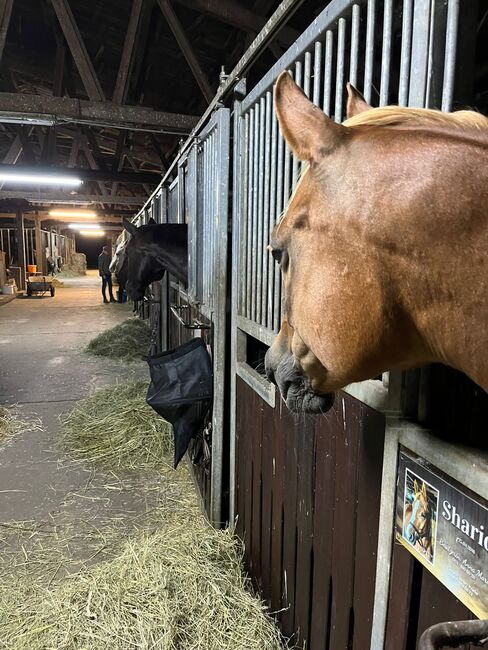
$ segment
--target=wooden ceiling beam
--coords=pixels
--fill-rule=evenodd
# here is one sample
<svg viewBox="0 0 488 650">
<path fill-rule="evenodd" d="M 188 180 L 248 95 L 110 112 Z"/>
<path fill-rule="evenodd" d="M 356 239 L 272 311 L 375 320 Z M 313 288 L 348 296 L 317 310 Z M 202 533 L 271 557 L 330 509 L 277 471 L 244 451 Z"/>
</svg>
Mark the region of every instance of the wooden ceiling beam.
<svg viewBox="0 0 488 650">
<path fill-rule="evenodd" d="M 67 0 L 50 0 L 59 22 L 69 48 L 71 54 L 76 65 L 89 99 L 96 102 L 105 102 L 105 97 L 94 68 L 87 51 L 86 48 Z"/>
<path fill-rule="evenodd" d="M 0 122 L 33 123 L 53 125 L 67 123 L 110 128 L 176 134 L 188 134 L 200 119 L 196 116 L 164 112 L 140 106 L 120 106 L 110 103 L 93 102 L 63 97 L 50 97 L 17 93 L 0 93 Z"/>
<path fill-rule="evenodd" d="M 48 191 L 40 192 L 20 190 L 0 190 L 0 200 L 7 199 L 16 199 L 21 198 L 32 202 L 74 204 L 74 205 L 92 203 L 104 205 L 124 205 L 141 206 L 147 200 L 147 196 L 102 196 L 95 194 L 73 194 L 68 192 L 54 191 Z"/>
<path fill-rule="evenodd" d="M 169 0 L 156 0 L 176 39 L 201 90 L 207 102 L 211 102 L 215 93 L 212 89 L 205 74 L 200 65 L 189 40 L 188 40 L 182 26 L 171 5 Z"/>
</svg>

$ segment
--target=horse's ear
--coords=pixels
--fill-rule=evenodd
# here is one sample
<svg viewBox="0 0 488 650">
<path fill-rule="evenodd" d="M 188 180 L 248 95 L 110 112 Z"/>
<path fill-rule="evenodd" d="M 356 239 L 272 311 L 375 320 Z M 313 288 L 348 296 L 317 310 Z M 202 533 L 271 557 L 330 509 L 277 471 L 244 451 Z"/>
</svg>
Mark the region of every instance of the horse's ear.
<svg viewBox="0 0 488 650">
<path fill-rule="evenodd" d="M 148 225 L 156 225 L 157 223 L 152 216 L 148 221 Z"/>
<path fill-rule="evenodd" d="M 426 485 L 424 481 L 422 484 L 422 492 L 425 497 L 427 497 L 427 494 Z"/>
<path fill-rule="evenodd" d="M 361 93 L 349 82 L 348 82 L 346 86 L 347 90 L 347 119 L 366 111 L 372 108 L 366 101 Z"/>
<path fill-rule="evenodd" d="M 132 223 L 125 219 L 123 219 L 122 222 L 124 228 L 129 234 L 133 235 L 137 232 L 138 228 Z"/>
<path fill-rule="evenodd" d="M 317 161 L 334 150 L 340 143 L 347 129 L 328 118 L 322 111 L 310 101 L 285 70 L 278 77 L 274 90 L 274 103 L 282 134 L 292 151 L 300 160 Z"/>
<path fill-rule="evenodd" d="M 414 492 L 416 495 L 419 491 L 418 484 L 416 480 L 414 478 L 414 482 L 413 486 L 414 488 Z"/>
</svg>

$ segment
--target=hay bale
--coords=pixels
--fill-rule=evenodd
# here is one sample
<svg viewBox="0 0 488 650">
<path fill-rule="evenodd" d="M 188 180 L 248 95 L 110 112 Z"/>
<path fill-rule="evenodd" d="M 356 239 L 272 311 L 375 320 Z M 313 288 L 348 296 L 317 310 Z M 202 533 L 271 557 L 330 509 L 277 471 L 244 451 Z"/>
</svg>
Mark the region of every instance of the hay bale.
<svg viewBox="0 0 488 650">
<path fill-rule="evenodd" d="M 86 275 L 87 266 L 86 257 L 85 253 L 72 253 L 70 257 L 69 263 L 64 264 L 62 268 L 62 274 L 66 277 L 75 277 L 79 276 Z"/>
<path fill-rule="evenodd" d="M 148 354 L 150 345 L 151 335 L 150 328 L 145 322 L 135 316 L 134 318 L 129 318 L 112 328 L 103 332 L 90 341 L 85 350 L 89 354 L 127 361 L 135 361 Z"/>
<path fill-rule="evenodd" d="M 114 468 L 136 468 L 163 467 L 171 463 L 170 458 L 173 452 L 172 430 L 170 425 L 145 403 L 145 395 L 148 382 L 139 380 L 121 384 L 115 384 L 99 390 L 91 396 L 78 402 L 72 410 L 62 418 L 62 434 L 66 446 L 74 457 Z"/>
</svg>

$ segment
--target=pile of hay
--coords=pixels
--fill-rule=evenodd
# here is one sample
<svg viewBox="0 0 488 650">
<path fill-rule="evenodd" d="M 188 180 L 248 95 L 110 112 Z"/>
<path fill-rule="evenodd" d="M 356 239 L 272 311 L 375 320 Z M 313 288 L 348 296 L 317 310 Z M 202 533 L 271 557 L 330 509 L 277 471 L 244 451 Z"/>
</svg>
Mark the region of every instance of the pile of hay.
<svg viewBox="0 0 488 650">
<path fill-rule="evenodd" d="M 15 406 L 4 407 L 6 406 L 0 406 L 0 441 L 5 440 L 25 431 L 37 430 L 41 430 L 42 426 L 40 420 L 36 418 L 26 418 L 20 415 L 19 409 Z"/>
<path fill-rule="evenodd" d="M 156 468 L 166 466 L 173 451 L 172 431 L 171 426 L 146 404 L 145 397 L 148 382 L 139 380 L 110 386 L 99 390 L 91 396 L 78 402 L 72 410 L 62 418 L 62 432 L 65 444 L 69 451 L 74 457 L 114 468 L 139 469 L 151 467 Z"/>
<path fill-rule="evenodd" d="M 14 582 L 4 579 L 0 585 L 0 646 L 12 650 L 45 650 L 49 648 L 104 650 L 125 650 L 132 648 L 167 650 L 276 650 L 283 648 L 278 631 L 262 603 L 252 593 L 242 570 L 242 549 L 230 531 L 217 531 L 209 526 L 195 507 L 184 513 L 161 513 L 161 529 L 155 532 L 143 532 L 128 539 L 117 556 L 85 571 L 50 585 L 30 580 Z"/>
<path fill-rule="evenodd" d="M 150 345 L 151 334 L 149 326 L 143 321 L 136 317 L 126 319 L 120 324 L 100 334 L 90 341 L 85 351 L 96 356 L 101 356 L 124 361 L 135 361 L 148 354 Z"/>
<path fill-rule="evenodd" d="M 107 481 L 106 490 L 141 490 L 147 504 L 144 512 L 109 523 L 89 516 L 69 527 L 52 522 L 40 527 L 28 522 L 5 529 L 0 525 L 0 647 L 10 650 L 125 650 L 132 648 L 163 650 L 285 650 L 280 634 L 263 603 L 254 594 L 242 566 L 243 547 L 231 530 L 215 530 L 203 517 L 187 467 L 183 466 L 176 472 L 170 469 L 172 454 L 169 431 L 162 420 L 144 404 L 144 381 L 102 389 L 77 405 L 64 421 L 64 438 L 76 456 L 144 470 L 132 484 L 134 474 L 99 473 L 96 492 L 79 495 L 91 501 Z M 73 553 L 84 536 L 90 537 L 82 562 L 73 564 Z M 165 462 L 164 471 L 157 472 L 147 469 L 156 460 Z M 146 491 L 137 481 L 146 481 Z"/>
</svg>

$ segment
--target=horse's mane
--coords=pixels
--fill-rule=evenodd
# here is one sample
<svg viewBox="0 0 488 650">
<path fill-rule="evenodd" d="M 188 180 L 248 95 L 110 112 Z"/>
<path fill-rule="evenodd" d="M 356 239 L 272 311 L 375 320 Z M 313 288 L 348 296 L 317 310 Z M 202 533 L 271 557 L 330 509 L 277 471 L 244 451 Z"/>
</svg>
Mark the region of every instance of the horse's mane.
<svg viewBox="0 0 488 650">
<path fill-rule="evenodd" d="M 488 131 L 488 118 L 478 112 L 467 110 L 463 110 L 452 113 L 445 113 L 438 110 L 393 106 L 374 108 L 355 115 L 342 123 L 346 126 L 351 127 L 368 125 L 369 126 L 410 126 L 414 127 L 431 126 L 441 126 L 449 128 L 455 128 L 474 129 L 482 131 Z"/>
</svg>

